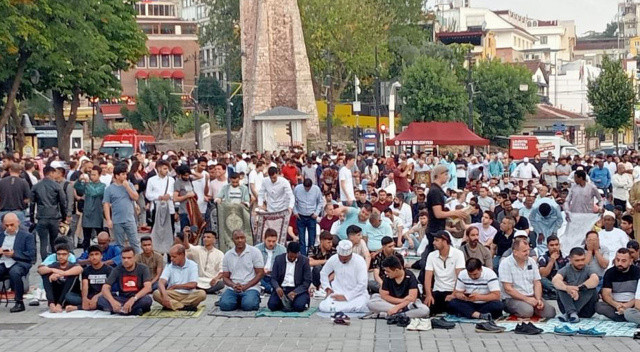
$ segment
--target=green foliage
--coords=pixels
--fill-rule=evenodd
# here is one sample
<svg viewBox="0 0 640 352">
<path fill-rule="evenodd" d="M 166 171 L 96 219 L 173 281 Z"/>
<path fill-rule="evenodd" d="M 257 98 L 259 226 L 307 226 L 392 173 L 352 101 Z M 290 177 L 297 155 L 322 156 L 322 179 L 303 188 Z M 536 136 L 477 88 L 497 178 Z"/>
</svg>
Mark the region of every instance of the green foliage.
<svg viewBox="0 0 640 352">
<path fill-rule="evenodd" d="M 177 92 L 173 84 L 167 80 L 156 78 L 150 78 L 146 86 L 142 88 L 138 95 L 136 102 L 136 109 L 133 111 L 128 111 L 124 106 L 121 112 L 128 120 L 134 128 L 141 130 L 147 130 L 159 139 L 163 137 L 165 128 L 170 124 L 176 124 L 183 116 L 182 103 L 179 95 L 173 94 Z"/>
<path fill-rule="evenodd" d="M 482 135 L 489 138 L 501 135 L 506 136 L 520 131 L 525 118 L 526 113 L 535 113 L 536 103 L 540 100 L 537 96 L 537 87 L 532 81 L 530 71 L 522 65 L 503 63 L 497 60 L 484 61 L 474 68 L 473 77 L 475 94 L 474 99 L 474 107 L 480 116 Z M 525 91 L 519 90 L 521 84 L 526 84 L 529 88 Z"/>
<path fill-rule="evenodd" d="M 421 56 L 414 63 L 403 71 L 401 95 L 406 99 L 403 111 L 403 123 L 407 124 L 414 121 L 464 121 L 467 101 L 467 96 L 464 88 L 460 83 L 454 71 L 452 71 L 450 63 L 441 59 Z"/>
<path fill-rule="evenodd" d="M 208 77 L 200 76 L 198 80 L 197 98 L 200 106 L 204 108 L 224 107 L 226 103 L 226 93 L 221 86 L 220 82 L 216 78 L 212 77 Z"/>
<path fill-rule="evenodd" d="M 588 82 L 588 90 L 587 97 L 589 102 L 593 107 L 593 111 L 595 115 L 597 124 L 603 127 L 614 131 L 614 141 L 617 145 L 618 130 L 627 126 L 631 123 L 634 106 L 635 93 L 632 81 L 628 78 L 619 61 L 611 59 L 605 55 L 602 65 L 602 72 L 597 78 Z"/>
</svg>

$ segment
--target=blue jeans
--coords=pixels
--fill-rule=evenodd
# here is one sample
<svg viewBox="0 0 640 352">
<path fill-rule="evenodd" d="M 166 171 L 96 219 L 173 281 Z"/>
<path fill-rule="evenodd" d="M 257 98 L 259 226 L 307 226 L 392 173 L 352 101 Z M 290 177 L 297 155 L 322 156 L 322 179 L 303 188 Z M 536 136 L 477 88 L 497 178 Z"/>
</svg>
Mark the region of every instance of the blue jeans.
<svg viewBox="0 0 640 352">
<path fill-rule="evenodd" d="M 128 223 L 113 224 L 113 233 L 117 244 L 124 248 L 125 243 L 128 239 L 129 246 L 133 247 L 136 254 L 141 253 L 141 249 L 139 240 L 137 234 L 137 226 L 135 222 L 126 222 Z"/>
<path fill-rule="evenodd" d="M 180 227 L 179 232 L 182 232 L 185 226 L 190 226 L 190 222 L 188 216 L 188 214 L 181 214 L 183 213 L 179 214 Z"/>
<path fill-rule="evenodd" d="M 299 215 L 297 222 L 298 231 L 300 247 L 300 251 L 303 255 L 307 256 L 307 248 L 315 245 L 316 231 L 316 227 L 317 223 L 315 219 L 310 216 Z M 305 233 L 308 233 L 308 244 L 305 238 Z"/>
<path fill-rule="evenodd" d="M 414 234 L 410 234 L 411 239 L 413 240 L 414 246 L 413 250 L 417 250 L 420 245 L 420 243 L 419 236 L 418 236 Z M 402 247 L 403 248 L 409 249 L 410 244 L 408 240 L 405 240 Z"/>
<path fill-rule="evenodd" d="M 232 289 L 228 288 L 223 292 L 220 298 L 219 303 L 219 307 L 221 311 L 231 311 L 236 310 L 239 308 L 246 311 L 258 310 L 260 305 L 260 296 L 258 291 L 253 289 L 248 290 L 244 292 L 237 292 Z"/>
<path fill-rule="evenodd" d="M 271 284 L 271 278 L 269 275 L 265 275 L 261 280 L 260 284 L 264 287 L 266 293 L 270 294 L 273 293 L 273 288 Z"/>
</svg>

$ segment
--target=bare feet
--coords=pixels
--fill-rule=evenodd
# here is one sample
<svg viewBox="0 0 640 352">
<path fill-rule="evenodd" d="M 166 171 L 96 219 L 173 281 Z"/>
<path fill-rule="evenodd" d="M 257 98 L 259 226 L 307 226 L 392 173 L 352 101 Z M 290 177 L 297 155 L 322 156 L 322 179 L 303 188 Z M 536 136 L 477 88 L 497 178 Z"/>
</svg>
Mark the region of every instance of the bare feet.
<svg viewBox="0 0 640 352">
<path fill-rule="evenodd" d="M 78 310 L 78 307 L 73 305 L 70 305 L 65 307 L 65 310 L 67 313 Z"/>
<path fill-rule="evenodd" d="M 58 304 L 52 303 L 50 303 L 49 306 L 49 311 L 52 313 L 61 313 L 63 310 L 62 306 Z"/>
</svg>

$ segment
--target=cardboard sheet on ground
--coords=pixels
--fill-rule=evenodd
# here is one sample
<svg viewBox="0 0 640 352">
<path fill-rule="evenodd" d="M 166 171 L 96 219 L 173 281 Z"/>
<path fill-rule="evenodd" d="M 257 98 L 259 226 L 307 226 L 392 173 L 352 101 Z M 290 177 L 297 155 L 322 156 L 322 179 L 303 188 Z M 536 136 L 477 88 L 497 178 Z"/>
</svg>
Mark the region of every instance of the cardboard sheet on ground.
<svg viewBox="0 0 640 352">
<path fill-rule="evenodd" d="M 48 311 L 43 312 L 39 316 L 44 318 L 55 319 L 66 319 L 71 318 L 75 319 L 88 318 L 137 318 L 137 316 L 125 316 L 116 314 L 112 314 L 108 312 L 96 310 L 97 311 L 91 311 L 77 310 L 69 313 L 65 312 L 61 313 L 52 313 Z"/>
</svg>

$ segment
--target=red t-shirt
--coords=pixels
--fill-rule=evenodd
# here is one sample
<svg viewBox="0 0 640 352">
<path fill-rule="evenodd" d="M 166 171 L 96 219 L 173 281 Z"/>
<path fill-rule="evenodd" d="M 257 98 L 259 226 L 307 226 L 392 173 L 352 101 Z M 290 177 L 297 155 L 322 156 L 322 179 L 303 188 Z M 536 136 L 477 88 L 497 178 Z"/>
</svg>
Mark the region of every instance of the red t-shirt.
<svg viewBox="0 0 640 352">
<path fill-rule="evenodd" d="M 319 225 L 322 231 L 330 231 L 333 224 L 334 223 L 339 220 L 338 216 L 335 216 L 335 215 L 330 219 L 329 220 L 326 216 L 321 218 Z"/>
<path fill-rule="evenodd" d="M 294 166 L 290 166 L 286 165 L 282 167 L 282 173 L 283 177 L 289 181 L 293 186 L 297 185 L 297 177 L 298 171 L 296 167 Z"/>
<path fill-rule="evenodd" d="M 410 186 L 407 177 L 404 177 L 400 176 L 403 172 L 399 169 L 397 168 L 393 170 L 394 176 L 394 182 L 396 186 L 396 191 L 405 193 L 410 191 Z"/>
</svg>

